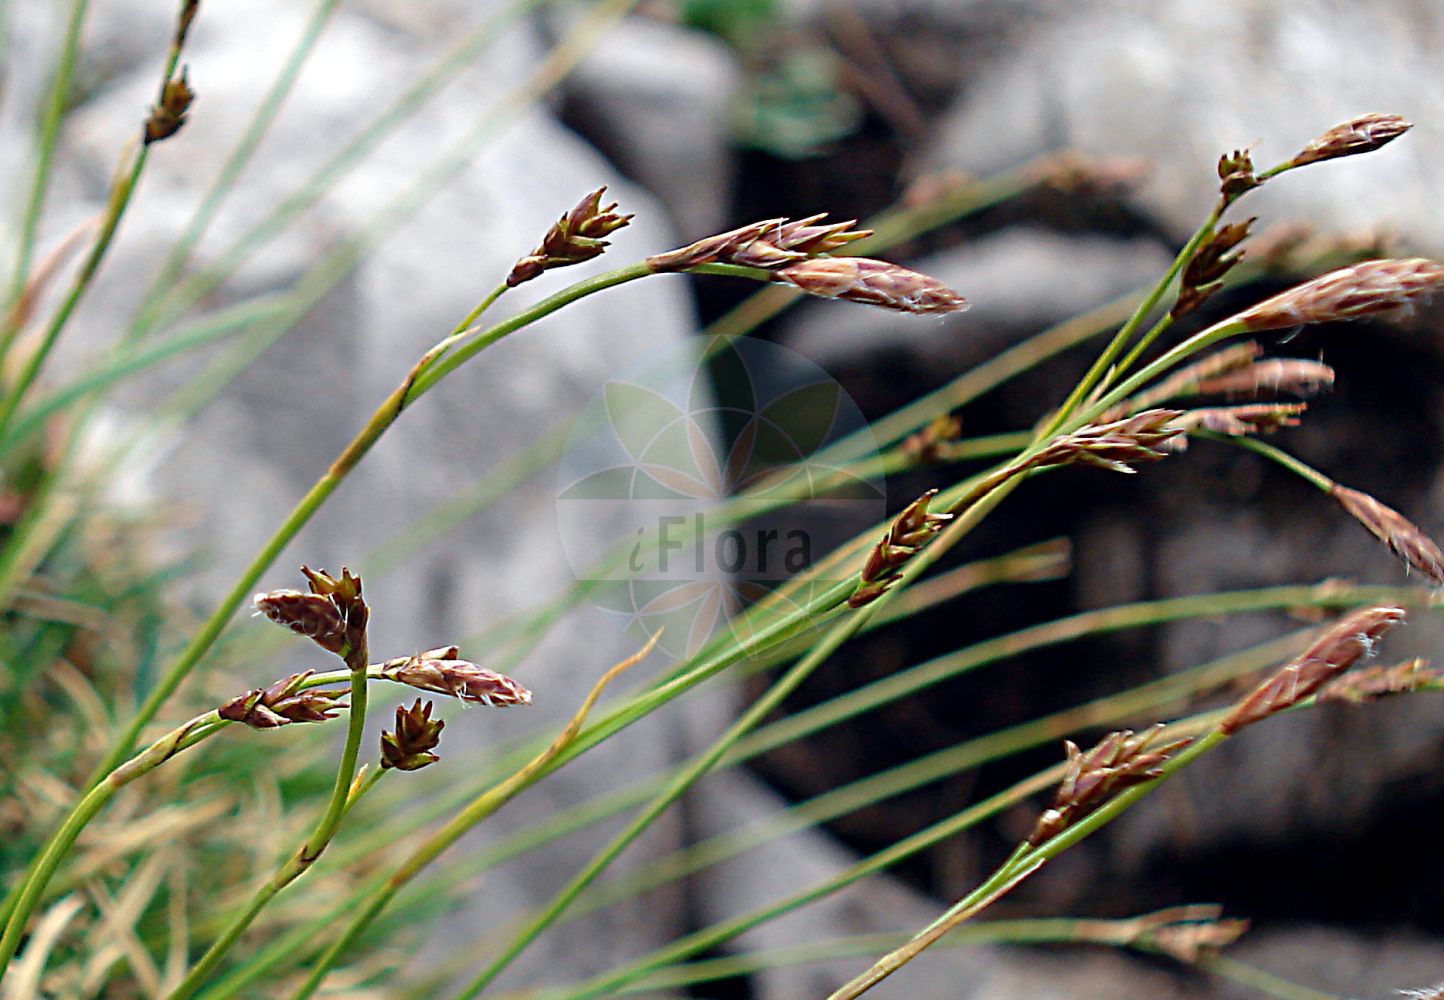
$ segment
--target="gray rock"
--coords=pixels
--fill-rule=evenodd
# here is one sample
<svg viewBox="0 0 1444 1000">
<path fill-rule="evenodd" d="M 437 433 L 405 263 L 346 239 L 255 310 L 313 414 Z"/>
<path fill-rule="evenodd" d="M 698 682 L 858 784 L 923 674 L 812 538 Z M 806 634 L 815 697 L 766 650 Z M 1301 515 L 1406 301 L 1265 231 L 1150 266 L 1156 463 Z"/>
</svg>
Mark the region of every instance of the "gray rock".
<svg viewBox="0 0 1444 1000">
<path fill-rule="evenodd" d="M 585 59 L 565 86 L 589 135 L 593 135 L 623 171 L 662 200 L 684 239 L 695 239 L 730 227 L 726 214 L 733 171 L 731 121 L 741 84 L 740 73 L 730 49 L 712 35 L 655 20 L 633 17 L 621 22 L 607 41 Z"/>
<path fill-rule="evenodd" d="M 1333 994 L 1363 1000 L 1389 1000 L 1439 983 L 1444 965 L 1444 949 L 1437 939 L 1423 939 L 1404 933 L 1355 934 L 1329 927 L 1300 926 L 1253 929 L 1227 953 L 1229 957 L 1301 984 Z M 1242 984 L 1219 981 L 1216 1000 L 1251 1000 L 1258 995 L 1257 989 Z"/>
<path fill-rule="evenodd" d="M 203 543 L 215 562 L 202 587 L 213 594 L 227 583 L 426 348 L 446 334 L 580 196 L 604 182 L 637 218 L 607 258 L 547 276 L 502 298 L 496 316 L 537 300 L 577 278 L 676 244 L 652 200 L 618 178 L 596 153 L 542 112 L 525 112 L 506 129 L 482 126 L 494 101 L 539 59 L 539 43 L 523 24 L 505 33 L 490 55 L 412 117 L 191 314 L 291 290 L 326 255 L 369 240 L 394 201 L 438 162 L 451 161 L 410 211 L 279 340 L 224 389 L 153 461 L 152 489 L 190 514 L 189 543 Z M 680 341 L 693 324 L 682 282 L 651 280 L 588 300 L 498 346 L 460 371 L 406 414 L 263 580 L 263 586 L 295 586 L 299 562 L 339 569 L 530 445 L 546 429 L 567 420 L 603 381 L 632 358 Z M 158 263 L 190 217 L 301 25 L 304 12 L 289 4 L 206 7 L 185 57 L 199 97 L 188 126 L 172 140 L 154 147 L 142 191 L 53 371 L 76 371 L 115 343 L 143 296 Z M 281 117 L 190 261 L 188 275 L 207 267 L 438 57 L 437 46 L 506 4 L 468 5 L 467 18 L 445 23 L 338 11 Z M 573 579 L 554 530 L 554 484 L 538 476 L 394 573 L 367 579 L 374 652 L 388 657 L 464 638 L 516 610 L 535 606 Z M 559 728 L 604 670 L 635 647 L 608 620 L 584 607 L 511 672 L 537 692 L 533 707 L 508 713 L 449 711 L 447 765 L 454 767 L 523 732 Z M 60 203 L 43 237 L 50 244 L 72 223 L 97 211 L 116 152 L 137 134 L 154 90 L 164 33 L 145 42 L 150 56 L 106 82 L 70 119 L 59 154 L 59 179 L 77 196 Z M 512 986 L 567 981 L 607 968 L 678 933 L 680 889 L 672 888 L 544 937 L 508 975 Z M 699 733 L 665 712 L 583 758 L 488 822 L 462 850 L 473 851 L 559 807 L 663 768 Z M 617 824 L 603 825 L 488 876 L 484 896 L 450 921 L 438 947 L 473 943 L 488 926 L 544 901 L 590 857 Z M 115 427 L 137 420 L 217 358 L 215 351 L 193 355 L 116 393 Z M 652 828 L 631 856 L 639 861 L 679 845 L 679 822 L 669 819 Z M 274 676 L 275 660 L 251 668 Z M 484 661 L 489 649 L 463 646 Z"/>
<path fill-rule="evenodd" d="M 1180 237 L 1198 226 L 1215 196 L 1214 164 L 1221 153 L 1251 145 L 1260 168 L 1285 159 L 1324 129 L 1364 112 L 1394 112 L 1420 123 L 1414 132 L 1386 150 L 1360 159 L 1307 168 L 1251 194 L 1241 209 L 1270 221 L 1298 218 L 1332 233 L 1384 227 L 1420 250 L 1444 248 L 1444 226 L 1434 168 L 1444 150 L 1444 134 L 1430 116 L 1444 94 L 1444 82 L 1432 67 L 1444 35 L 1444 13 L 1427 1 L 1373 6 L 1317 0 L 1283 5 L 1254 0 L 1199 5 L 1094 0 L 1042 9 L 1014 46 L 998 50 L 991 66 L 966 90 L 930 156 L 931 164 L 988 173 L 1049 150 L 1072 149 L 1103 155 L 1141 156 L 1157 165 L 1152 180 L 1141 193 L 1142 203 Z"/>
</svg>

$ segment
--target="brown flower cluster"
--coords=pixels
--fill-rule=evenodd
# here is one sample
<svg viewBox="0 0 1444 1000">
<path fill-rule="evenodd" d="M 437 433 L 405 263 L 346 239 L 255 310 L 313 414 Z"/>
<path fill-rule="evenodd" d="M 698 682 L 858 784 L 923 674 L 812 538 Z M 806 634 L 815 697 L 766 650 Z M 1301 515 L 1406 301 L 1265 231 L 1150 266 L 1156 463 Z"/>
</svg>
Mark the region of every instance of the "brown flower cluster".
<svg viewBox="0 0 1444 1000">
<path fill-rule="evenodd" d="M 1444 263 L 1425 258 L 1371 260 L 1340 268 L 1274 296 L 1232 318 L 1251 331 L 1282 329 L 1311 324 L 1373 318 L 1396 322 L 1410 318 L 1418 306 L 1428 300 L 1444 286 Z"/>
<path fill-rule="evenodd" d="M 1348 672 L 1319 691 L 1318 700 L 1353 705 L 1370 703 L 1388 696 L 1429 689 L 1438 690 L 1444 683 L 1444 674 L 1431 667 L 1428 660 L 1418 658 L 1391 665 L 1372 667 Z"/>
<path fill-rule="evenodd" d="M 1176 740 L 1162 745 L 1153 745 L 1166 727 L 1159 724 L 1138 734 L 1128 730 L 1111 732 L 1093 748 L 1085 753 L 1069 740 L 1064 743 L 1068 761 L 1067 772 L 1056 793 L 1053 805 L 1041 817 L 1026 841 L 1035 847 L 1053 838 L 1127 788 L 1153 781 L 1162 775 L 1161 766 L 1175 753 L 1191 743 L 1191 739 Z"/>
<path fill-rule="evenodd" d="M 1378 149 L 1407 132 L 1413 125 L 1398 115 L 1373 113 L 1365 115 L 1333 127 L 1309 143 L 1289 161 L 1289 166 L 1296 167 L 1331 159 L 1364 153 Z"/>
<path fill-rule="evenodd" d="M 382 731 L 381 740 L 381 768 L 408 771 L 417 770 L 436 762 L 441 758 L 433 752 L 439 744 L 440 734 L 445 725 L 444 721 L 431 719 L 432 703 L 417 699 L 412 707 L 397 706 L 395 731 Z"/>
<path fill-rule="evenodd" d="M 835 257 L 823 256 L 869 235 L 871 231 L 850 229 L 854 221 L 820 225 L 825 213 L 797 220 L 769 219 L 706 238 L 681 249 L 649 257 L 646 264 L 653 273 L 683 272 L 711 264 L 729 264 L 768 271 L 769 280 L 788 285 L 814 296 L 843 299 L 897 311 L 926 314 L 955 312 L 967 308 L 967 300 L 935 279 L 890 262 L 860 257 Z"/>
<path fill-rule="evenodd" d="M 1329 493 L 1347 512 L 1408 565 L 1421 573 L 1436 586 L 1444 586 L 1444 554 L 1436 543 L 1416 525 L 1398 512 L 1366 493 L 1334 484 Z"/>
<path fill-rule="evenodd" d="M 600 202 L 606 190 L 605 186 L 589 194 L 548 230 L 541 243 L 531 254 L 518 260 L 505 280 L 508 287 L 515 287 L 538 276 L 549 269 L 581 263 L 601 255 L 610 242 L 602 238 L 627 225 L 634 216 L 616 213 L 617 202 L 603 207 Z"/>
<path fill-rule="evenodd" d="M 346 690 L 307 689 L 302 686 L 315 672 L 310 670 L 288 676 L 263 689 L 254 689 L 219 706 L 218 714 L 223 719 L 244 724 L 256 730 L 274 729 L 288 724 L 324 722 L 334 717 L 337 710 L 347 707 L 342 700 L 347 694 Z"/>
<path fill-rule="evenodd" d="M 1183 411 L 1167 409 L 1150 409 L 1129 417 L 1105 423 L 1086 426 L 1072 433 L 1058 437 L 1042 450 L 1030 463 L 1030 467 L 1058 466 L 1074 464 L 1091 465 L 1122 473 L 1134 473 L 1133 463 L 1157 461 L 1167 456 L 1167 444 L 1184 432 L 1175 423 Z"/>
<path fill-rule="evenodd" d="M 322 648 L 345 658 L 351 651 L 363 648 L 369 610 L 362 597 L 361 579 L 344 568 L 340 579 L 334 578 L 323 570 L 315 571 L 303 566 L 302 571 L 309 579 L 310 593 L 286 588 L 254 595 L 253 601 L 259 612 L 272 621 L 309 638 Z"/>
<path fill-rule="evenodd" d="M 1216 227 L 1209 237 L 1196 251 L 1185 266 L 1180 279 L 1180 290 L 1169 315 L 1176 319 L 1194 311 L 1223 286 L 1223 278 L 1243 259 L 1244 251 L 1237 246 L 1248 236 L 1256 217 L 1242 222 Z"/>
<path fill-rule="evenodd" d="M 453 645 L 387 661 L 381 667 L 381 674 L 388 679 L 422 690 L 448 695 L 463 702 L 494 707 L 531 704 L 532 692 L 509 677 L 460 658 L 458 647 Z"/>
<path fill-rule="evenodd" d="M 154 106 L 144 125 L 143 142 L 147 145 L 166 139 L 178 132 L 186 122 L 188 113 L 196 95 L 188 83 L 187 71 L 184 66 L 178 75 L 164 85 L 159 103 Z"/>
<path fill-rule="evenodd" d="M 871 551 L 862 571 L 859 584 L 847 602 L 851 608 L 859 608 L 879 598 L 901 577 L 900 569 L 952 518 L 951 514 L 930 513 L 927 507 L 938 491 L 930 489 L 901 512 L 889 530 Z"/>
<path fill-rule="evenodd" d="M 1372 607 L 1357 611 L 1341 619 L 1306 650 L 1272 675 L 1235 706 L 1220 724 L 1219 729 L 1225 734 L 1232 734 L 1271 715 L 1295 706 L 1341 675 L 1358 660 L 1373 654 L 1378 640 L 1393 627 L 1405 619 L 1405 611 L 1394 607 Z"/>
</svg>

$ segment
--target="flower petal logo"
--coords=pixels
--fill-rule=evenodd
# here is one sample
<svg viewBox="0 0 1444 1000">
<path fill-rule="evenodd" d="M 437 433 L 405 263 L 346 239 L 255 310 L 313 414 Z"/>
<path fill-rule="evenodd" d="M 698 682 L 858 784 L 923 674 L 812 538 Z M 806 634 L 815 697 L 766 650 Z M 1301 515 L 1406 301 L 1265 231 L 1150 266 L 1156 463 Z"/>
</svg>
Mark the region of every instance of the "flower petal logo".
<svg viewBox="0 0 1444 1000">
<path fill-rule="evenodd" d="M 750 607 L 784 612 L 806 602 L 818 587 L 837 582 L 816 571 L 817 559 L 886 512 L 883 489 L 855 470 L 877 467 L 875 443 L 855 404 L 827 373 L 795 353 L 760 340 L 694 341 L 634 365 L 600 387 L 574 426 L 560 468 L 557 497 L 560 534 L 567 557 L 594 604 L 617 617 L 622 626 L 642 639 L 665 627 L 664 645 L 676 656 L 693 656 L 722 628 L 740 629 L 739 612 Z M 753 627 L 767 616 L 753 613 Z"/>
</svg>

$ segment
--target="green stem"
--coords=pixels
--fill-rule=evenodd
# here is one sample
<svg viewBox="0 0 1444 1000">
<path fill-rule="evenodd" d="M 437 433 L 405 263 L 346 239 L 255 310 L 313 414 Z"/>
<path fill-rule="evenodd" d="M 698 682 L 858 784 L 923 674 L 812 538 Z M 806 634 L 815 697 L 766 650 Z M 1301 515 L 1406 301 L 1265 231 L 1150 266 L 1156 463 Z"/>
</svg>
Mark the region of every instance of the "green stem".
<svg viewBox="0 0 1444 1000">
<path fill-rule="evenodd" d="M 1249 987 L 1278 1000 L 1346 1000 L 1338 994 L 1326 993 L 1222 956 L 1203 956 L 1195 963 L 1196 967 L 1209 973 Z"/>
<path fill-rule="evenodd" d="M 108 250 L 148 158 L 149 147 L 143 145 L 134 154 L 134 159 L 128 172 L 118 176 L 110 195 L 107 213 L 95 243 L 78 273 L 61 305 L 52 318 L 38 346 L 29 353 L 14 384 L 0 398 L 0 439 L 4 438 L 10 422 L 23 397 L 38 377 L 45 362 L 72 315 L 90 286 L 92 280 Z"/>
<path fill-rule="evenodd" d="M 353 789 L 360 743 L 364 733 L 368 688 L 368 651 L 364 632 L 356 648 L 347 650 L 346 656 L 350 678 L 350 699 L 347 735 L 330 800 L 312 833 L 301 846 L 233 917 L 224 930 L 168 996 L 168 1000 L 184 1000 L 194 995 L 267 904 L 287 886 L 309 870 L 334 837 L 350 805 L 374 785 L 377 775 Z"/>
<path fill-rule="evenodd" d="M 449 353 L 430 362 L 416 377 L 403 399 L 402 406 L 409 405 L 452 371 L 505 336 L 546 316 L 571 303 L 588 295 L 645 277 L 652 273 L 643 262 L 612 270 L 575 283 L 473 337 Z"/>
<path fill-rule="evenodd" d="M 169 301 L 167 296 L 177 285 L 191 252 L 203 236 L 220 205 L 272 126 L 339 0 L 317 0 L 316 6 L 288 58 L 268 88 L 244 133 L 238 140 L 185 229 L 173 245 L 142 299 L 143 307 L 137 313 L 125 335 L 125 341 L 132 341 L 152 326 Z"/>
<path fill-rule="evenodd" d="M 119 765 L 146 726 L 221 635 L 233 614 L 246 600 L 264 572 L 404 410 L 413 380 L 441 349 L 463 331 L 460 327 L 424 356 L 397 388 L 377 409 L 368 422 L 294 508 L 264 546 L 133 715 L 122 734 L 87 782 L 87 788 L 94 787 Z M 17 903 L 10 912 L 10 924 L 26 924 L 31 910 L 18 904 L 21 898 L 38 899 L 54 869 L 47 871 L 32 870 L 12 894 Z M 494 301 L 499 293 L 493 291 L 482 304 L 482 308 Z M 75 817 L 74 811 L 61 827 L 63 831 Z M 467 317 L 472 320 L 481 312 L 477 308 Z"/>
<path fill-rule="evenodd" d="M 88 791 L 41 853 L 16 896 L 10 919 L 0 940 L 0 970 L 8 969 L 26 931 L 29 917 L 38 903 L 47 883 L 85 826 L 114 796 L 121 788 L 227 725 L 213 710 L 195 718 L 167 734 L 123 765 L 114 769 Z"/>
<path fill-rule="evenodd" d="M 1203 243 L 1210 237 L 1226 205 L 1220 203 L 1179 252 L 1164 275 L 1146 295 L 1053 416 L 1043 436 L 1056 432 L 1099 385 L 1105 385 L 1113 362 L 1127 345 L 1135 333 Z M 1155 326 L 1154 336 L 1162 330 Z"/>
<path fill-rule="evenodd" d="M 41 121 L 38 152 L 32 181 L 20 228 L 20 237 L 15 266 L 6 298 L 7 326 L 0 333 L 0 359 L 5 355 L 18 332 L 19 316 L 9 311 L 24 293 L 28 279 L 40 217 L 53 173 L 52 165 L 61 122 L 70 96 L 71 82 L 79 54 L 80 38 L 89 6 L 89 0 L 74 0 Z"/>
<path fill-rule="evenodd" d="M 457 997 L 470 999 L 483 990 L 550 925 L 555 922 L 586 888 L 665 811 L 699 780 L 713 769 L 738 741 L 780 706 L 790 694 L 864 624 L 874 609 L 866 609 L 843 619 L 780 679 L 770 686 L 766 694 L 757 700 L 701 755 L 674 777 L 630 823 L 554 896 L 552 900 Z"/>
<path fill-rule="evenodd" d="M 1263 456 L 1296 474 L 1325 493 L 1331 493 L 1336 484 L 1327 476 L 1298 459 L 1273 445 L 1250 436 L 1240 436 L 1222 435 L 1203 431 L 1195 432 L 1193 436 L 1235 445 Z"/>
</svg>

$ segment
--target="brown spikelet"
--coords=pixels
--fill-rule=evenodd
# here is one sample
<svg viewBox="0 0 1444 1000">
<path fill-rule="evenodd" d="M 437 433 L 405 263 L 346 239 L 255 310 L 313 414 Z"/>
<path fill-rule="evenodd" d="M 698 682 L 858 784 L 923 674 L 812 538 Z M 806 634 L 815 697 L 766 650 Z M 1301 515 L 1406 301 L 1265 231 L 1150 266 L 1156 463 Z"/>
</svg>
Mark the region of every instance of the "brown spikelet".
<svg viewBox="0 0 1444 1000">
<path fill-rule="evenodd" d="M 1098 418 L 1100 423 L 1111 422 L 1164 402 L 1182 397 L 1202 394 L 1201 386 L 1205 380 L 1250 365 L 1264 350 L 1256 341 L 1247 341 L 1211 352 L 1196 361 L 1181 367 L 1153 386 L 1107 411 Z"/>
<path fill-rule="evenodd" d="M 463 702 L 494 707 L 531 704 L 532 692 L 507 676 L 459 658 L 458 646 L 448 646 L 388 661 L 382 665 L 382 674 L 389 679 L 419 689 L 452 696 Z"/>
<path fill-rule="evenodd" d="M 1257 361 L 1244 367 L 1205 378 L 1197 383 L 1198 394 L 1249 395 L 1262 393 L 1285 392 L 1298 396 L 1309 396 L 1333 385 L 1335 374 L 1334 369 L 1320 362 L 1305 359 L 1283 358 Z"/>
<path fill-rule="evenodd" d="M 874 601 L 890 588 L 901 576 L 900 570 L 952 518 L 951 514 L 929 513 L 928 506 L 938 491 L 934 489 L 925 493 L 901 512 L 888 531 L 871 551 L 864 565 L 859 584 L 848 600 L 848 606 L 856 609 Z"/>
<path fill-rule="evenodd" d="M 1085 754 L 1071 740 L 1064 743 L 1069 765 L 1056 793 L 1052 807 L 1041 816 L 1026 841 L 1035 847 L 1056 836 L 1127 788 L 1157 779 L 1162 773 L 1160 767 L 1174 754 L 1191 743 L 1192 739 L 1184 739 L 1157 746 L 1153 745 L 1165 727 L 1159 724 L 1137 734 L 1130 730 L 1111 732 Z"/>
<path fill-rule="evenodd" d="M 549 269 L 581 263 L 601 255 L 610 244 L 604 237 L 627 225 L 634 216 L 616 213 L 617 202 L 603 207 L 600 201 L 606 190 L 605 185 L 583 197 L 580 202 L 548 230 L 541 243 L 531 254 L 517 261 L 506 280 L 507 287 L 513 287 L 538 276 Z"/>
<path fill-rule="evenodd" d="M 365 635 L 369 619 L 369 609 L 362 596 L 362 581 L 344 567 L 340 578 L 334 578 L 325 571 L 302 566 L 301 571 L 309 580 L 310 594 L 290 589 L 282 589 L 254 595 L 253 602 L 260 612 L 273 621 L 311 639 L 323 648 L 342 657 L 360 656 L 366 647 Z M 354 670 L 364 667 L 364 662 L 351 663 Z"/>
<path fill-rule="evenodd" d="M 1249 929 L 1250 923 L 1247 919 L 1232 918 L 1226 919 L 1217 916 L 1211 919 L 1174 922 L 1149 929 L 1136 940 L 1138 945 L 1163 953 L 1181 962 L 1192 964 L 1212 955 L 1235 942 Z"/>
<path fill-rule="evenodd" d="M 436 762 L 441 758 L 432 752 L 439 744 L 440 733 L 446 724 L 443 720 L 431 720 L 432 703 L 417 699 L 412 707 L 398 706 L 396 710 L 396 729 L 391 732 L 383 732 L 381 736 L 381 768 L 408 771 L 416 770 Z"/>
<path fill-rule="evenodd" d="M 705 264 L 726 263 L 771 270 L 804 260 L 817 254 L 828 253 L 871 234 L 870 230 L 850 230 L 855 220 L 823 225 L 818 224 L 827 214 L 823 213 L 798 220 L 780 218 L 765 220 L 709 237 L 682 248 L 647 258 L 646 265 L 655 273 L 685 271 Z"/>
<path fill-rule="evenodd" d="M 1089 198 L 1120 197 L 1139 185 L 1147 175 L 1151 165 L 1145 159 L 1117 157 L 1096 158 L 1066 150 L 1047 158 L 1040 167 L 1041 180 L 1047 187 L 1064 195 Z"/>
<path fill-rule="evenodd" d="M 1174 424 L 1183 411 L 1168 409 L 1150 409 L 1132 416 L 1106 423 L 1090 425 L 1056 439 L 1034 457 L 1031 468 L 1077 464 L 1092 465 L 1112 471 L 1131 474 L 1135 463 L 1157 461 L 1167 456 L 1168 442 L 1185 432 Z"/>
<path fill-rule="evenodd" d="M 1338 621 L 1304 652 L 1273 674 L 1237 705 L 1220 723 L 1219 730 L 1225 734 L 1231 734 L 1268 716 L 1295 706 L 1341 674 L 1361 658 L 1372 655 L 1379 639 L 1406 616 L 1403 609 L 1392 607 L 1372 607 L 1353 612 Z"/>
<path fill-rule="evenodd" d="M 340 653 L 346 646 L 346 629 L 340 611 L 329 597 L 287 589 L 255 594 L 252 602 L 264 616 L 296 633 L 310 638 L 328 651 Z"/>
<path fill-rule="evenodd" d="M 1427 258 L 1372 260 L 1338 269 L 1281 293 L 1233 317 L 1251 331 L 1289 328 L 1309 324 L 1373 318 L 1389 321 L 1401 321 L 1411 316 L 1417 306 L 1426 301 L 1444 285 L 1444 264 Z"/>
<path fill-rule="evenodd" d="M 1334 484 L 1329 494 L 1354 518 L 1408 565 L 1421 573 L 1437 586 L 1444 586 L 1444 553 L 1434 541 L 1413 523 L 1398 512 L 1365 493 Z"/>
<path fill-rule="evenodd" d="M 1180 291 L 1169 315 L 1176 319 L 1195 310 L 1221 287 L 1223 279 L 1245 254 L 1236 246 L 1249 235 L 1249 229 L 1256 220 L 1256 216 L 1243 222 L 1224 225 L 1216 228 L 1211 235 L 1198 249 L 1186 265 L 1180 278 Z"/>
<path fill-rule="evenodd" d="M 1362 116 L 1335 126 L 1314 139 L 1289 161 L 1290 166 L 1296 167 L 1336 158 L 1370 152 L 1384 146 L 1412 128 L 1412 124 L 1396 114 L 1375 114 Z"/>
<path fill-rule="evenodd" d="M 343 700 L 348 692 L 343 690 L 302 689 L 302 685 L 315 671 L 306 671 L 285 677 L 264 689 L 255 689 L 226 702 L 217 709 L 220 718 L 241 723 L 258 730 L 271 729 L 294 723 L 316 723 L 334 718 L 336 711 L 346 706 Z"/>
<path fill-rule="evenodd" d="M 772 272 L 772 281 L 790 285 L 808 294 L 825 298 L 838 298 L 892 310 L 917 314 L 941 314 L 964 310 L 969 306 L 965 298 L 933 278 L 889 262 L 859 257 L 807 259 Z"/>
<path fill-rule="evenodd" d="M 913 463 L 922 465 L 936 463 L 944 459 L 948 445 L 957 440 L 961 432 L 961 420 L 952 414 L 942 414 L 931 421 L 921 429 L 904 440 L 900 447 L 903 454 Z"/>
<path fill-rule="evenodd" d="M 147 145 L 166 139 L 178 132 L 186 122 L 186 117 L 196 95 L 188 83 L 186 67 L 182 67 L 179 74 L 165 84 L 159 103 L 153 107 L 144 127 L 143 142 Z"/>
<path fill-rule="evenodd" d="M 1220 190 L 1225 202 L 1234 200 L 1262 183 L 1256 175 L 1251 157 L 1248 150 L 1235 150 L 1230 154 L 1223 154 L 1218 161 L 1217 171 L 1220 182 Z"/>
<path fill-rule="evenodd" d="M 1432 668 L 1428 660 L 1418 658 L 1391 665 L 1372 667 L 1348 672 L 1319 691 L 1317 700 L 1356 705 L 1370 703 L 1384 697 L 1421 690 L 1437 690 L 1444 686 L 1444 674 Z"/>
<path fill-rule="evenodd" d="M 1308 408 L 1306 403 L 1260 403 L 1226 407 L 1199 408 L 1186 412 L 1171 424 L 1186 431 L 1203 430 L 1234 437 L 1262 433 L 1271 433 L 1281 428 L 1299 425 L 1298 416 Z M 1186 445 L 1186 437 L 1171 439 L 1169 446 L 1182 451 Z"/>
</svg>

